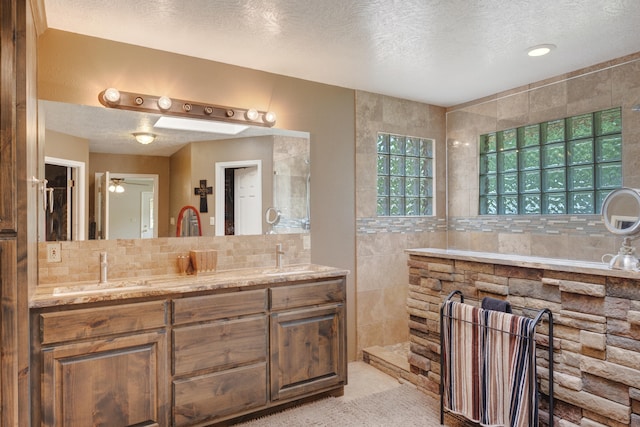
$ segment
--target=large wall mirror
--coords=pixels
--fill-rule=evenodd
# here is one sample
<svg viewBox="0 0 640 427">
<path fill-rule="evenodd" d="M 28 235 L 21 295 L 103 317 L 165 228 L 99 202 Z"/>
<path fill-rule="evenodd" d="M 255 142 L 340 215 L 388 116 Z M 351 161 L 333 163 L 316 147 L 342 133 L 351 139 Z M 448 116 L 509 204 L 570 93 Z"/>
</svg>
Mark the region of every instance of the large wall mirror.
<svg viewBox="0 0 640 427">
<path fill-rule="evenodd" d="M 41 133 L 44 137 L 45 170 L 53 174 L 41 191 L 39 223 L 39 240 L 83 240 L 88 239 L 165 237 L 176 236 L 179 212 L 186 206 L 194 206 L 199 212 L 202 236 L 277 233 L 304 233 L 310 230 L 310 142 L 308 133 L 274 128 L 250 127 L 236 134 L 196 130 L 158 128 L 153 125 L 163 115 L 39 100 Z M 270 208 L 280 213 L 280 219 L 276 225 L 267 222 L 265 214 Z M 139 143 L 133 134 L 141 132 L 153 134 L 153 141 L 147 144 Z M 118 210 L 110 214 L 104 208 L 110 206 Z"/>
</svg>

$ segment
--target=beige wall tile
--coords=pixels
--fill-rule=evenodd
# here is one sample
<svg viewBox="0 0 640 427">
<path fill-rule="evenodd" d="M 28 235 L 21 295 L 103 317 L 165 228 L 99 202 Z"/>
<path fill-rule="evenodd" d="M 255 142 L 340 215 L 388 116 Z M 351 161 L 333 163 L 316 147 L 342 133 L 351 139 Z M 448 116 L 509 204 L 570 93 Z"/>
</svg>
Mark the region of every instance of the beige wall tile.
<svg viewBox="0 0 640 427">
<path fill-rule="evenodd" d="M 408 324 L 405 305 L 408 271 L 406 249 L 430 244 L 443 246 L 447 233 L 426 233 L 422 231 L 378 229 L 362 230 L 356 235 L 357 268 L 357 346 L 359 356 L 363 347 L 401 342 L 407 338 Z M 443 108 L 395 98 L 363 92 L 356 92 L 356 218 L 376 220 L 377 182 L 377 133 L 384 132 L 435 139 L 436 162 L 435 169 L 436 191 L 435 200 L 437 216 L 444 219 L 446 186 L 445 161 L 445 112 Z"/>
<path fill-rule="evenodd" d="M 512 234 L 502 233 L 498 233 L 498 252 L 502 253 L 524 255 L 530 255 L 531 251 L 531 247 L 530 234 L 526 233 L 516 233 Z"/>
<path fill-rule="evenodd" d="M 108 270 L 109 280 L 172 274 L 178 274 L 177 255 L 188 255 L 190 249 L 214 249 L 218 251 L 218 270 L 270 266 L 275 265 L 275 244 L 281 243 L 285 252 L 284 264 L 302 264 L 310 262 L 310 236 L 298 234 L 216 237 L 202 237 L 119 240 L 109 240 L 74 242 L 61 242 L 61 251 L 62 263 L 46 263 L 46 242 L 39 243 L 39 285 L 81 281 L 99 281 L 99 261 L 101 252 L 107 252 Z"/>
<path fill-rule="evenodd" d="M 460 220 L 482 218 L 478 215 L 477 144 L 479 136 L 484 133 L 596 111 L 620 105 L 623 110 L 623 185 L 640 188 L 640 144 L 634 143 L 640 140 L 640 113 L 631 111 L 631 106 L 640 103 L 640 52 L 618 60 L 574 72 L 569 75 L 554 77 L 542 82 L 533 83 L 526 87 L 496 95 L 494 100 L 490 97 L 449 109 L 447 113 L 447 137 L 449 141 L 448 162 L 449 219 Z M 599 220 L 587 228 L 577 222 L 568 221 L 555 223 L 551 221 L 536 228 L 523 232 L 512 229 L 502 230 L 498 227 L 491 227 L 486 233 L 473 228 L 460 230 L 450 226 L 448 242 L 450 248 L 473 250 L 493 250 L 503 253 L 526 254 L 592 261 L 599 261 L 602 254 L 613 246 L 606 230 Z M 452 149 L 452 141 L 474 143 L 474 150 Z"/>
</svg>

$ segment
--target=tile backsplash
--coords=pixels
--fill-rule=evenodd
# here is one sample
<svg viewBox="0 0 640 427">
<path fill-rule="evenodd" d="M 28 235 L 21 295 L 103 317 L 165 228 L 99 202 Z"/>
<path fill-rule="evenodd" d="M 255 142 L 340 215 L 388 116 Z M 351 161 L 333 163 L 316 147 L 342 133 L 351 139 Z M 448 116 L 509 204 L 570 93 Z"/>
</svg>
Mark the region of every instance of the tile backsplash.
<svg viewBox="0 0 640 427">
<path fill-rule="evenodd" d="M 40 242 L 38 246 L 39 285 L 98 280 L 100 273 L 100 253 L 107 252 L 108 280 L 174 274 L 179 274 L 177 259 L 181 255 L 189 255 L 190 250 L 212 249 L 217 251 L 217 270 L 226 270 L 242 268 L 275 266 L 275 244 L 281 243 L 285 252 L 283 265 L 309 263 L 310 257 L 311 238 L 309 234 L 275 234 L 269 235 L 210 237 L 190 237 L 176 238 L 97 240 L 70 242 L 61 242 L 61 262 L 47 262 L 47 246 L 50 242 Z"/>
</svg>

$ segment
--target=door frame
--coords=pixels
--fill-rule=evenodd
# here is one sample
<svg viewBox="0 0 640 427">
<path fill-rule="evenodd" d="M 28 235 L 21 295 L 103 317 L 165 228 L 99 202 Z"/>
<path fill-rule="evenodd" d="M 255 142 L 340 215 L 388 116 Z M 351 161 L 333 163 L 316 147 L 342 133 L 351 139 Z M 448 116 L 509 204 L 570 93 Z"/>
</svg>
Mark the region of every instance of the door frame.
<svg viewBox="0 0 640 427">
<path fill-rule="evenodd" d="M 259 205 L 262 206 L 262 160 L 256 159 L 258 160 L 249 160 L 225 162 L 216 162 L 215 165 L 215 222 L 215 236 L 224 236 L 224 220 L 225 198 L 225 173 L 226 169 L 232 169 L 244 167 L 257 167 L 260 191 L 259 194 Z"/>
<path fill-rule="evenodd" d="M 75 181 L 75 186 L 71 189 L 72 197 L 71 214 L 72 226 L 71 235 L 73 236 L 72 240 L 85 240 L 86 216 L 86 171 L 86 167 L 85 162 L 47 156 L 45 156 L 45 165 L 48 164 L 66 167 L 72 169 L 72 176 Z M 45 240 L 45 235 L 44 231 L 45 223 L 45 214 L 39 222 L 40 226 L 39 240 Z M 44 210 L 44 205 L 39 207 Z"/>
</svg>

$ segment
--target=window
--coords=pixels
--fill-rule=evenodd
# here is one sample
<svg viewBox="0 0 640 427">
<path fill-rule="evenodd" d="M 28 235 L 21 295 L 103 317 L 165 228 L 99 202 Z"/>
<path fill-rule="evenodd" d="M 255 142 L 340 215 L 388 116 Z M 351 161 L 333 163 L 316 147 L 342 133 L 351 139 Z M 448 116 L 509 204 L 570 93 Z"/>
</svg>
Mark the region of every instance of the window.
<svg viewBox="0 0 640 427">
<path fill-rule="evenodd" d="M 481 215 L 571 214 L 590 214 L 599 213 L 604 199 L 611 190 L 622 186 L 622 130 L 621 107 L 607 110 L 481 135 L 480 144 L 479 202 Z"/>
<path fill-rule="evenodd" d="M 377 216 L 425 216 L 433 214 L 433 141 L 428 139 L 379 133 L 377 141 Z"/>
</svg>

